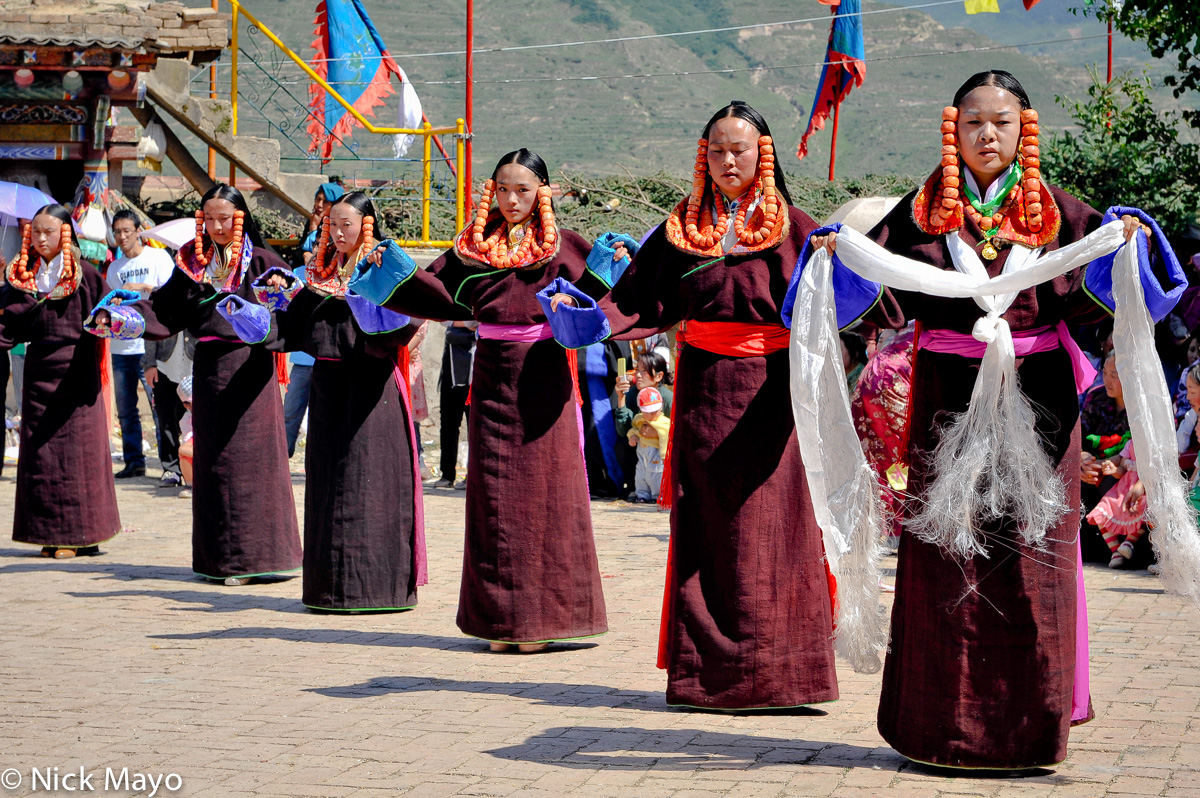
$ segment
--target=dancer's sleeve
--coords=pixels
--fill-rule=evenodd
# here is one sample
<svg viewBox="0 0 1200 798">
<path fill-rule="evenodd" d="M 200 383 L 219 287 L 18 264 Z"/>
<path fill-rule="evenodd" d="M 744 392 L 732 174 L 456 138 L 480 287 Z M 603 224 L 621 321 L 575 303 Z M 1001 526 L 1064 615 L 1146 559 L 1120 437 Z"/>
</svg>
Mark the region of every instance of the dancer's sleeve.
<svg viewBox="0 0 1200 798">
<path fill-rule="evenodd" d="M 1188 280 L 1166 236 L 1153 218 L 1140 209 L 1129 207 L 1115 206 L 1109 208 L 1103 216 L 1103 224 L 1127 215 L 1134 216 L 1151 230 L 1149 238 L 1142 229 L 1135 233 L 1133 243 L 1137 248 L 1139 275 L 1147 308 L 1156 323 L 1166 317 L 1179 301 L 1188 285 Z M 1112 271 L 1116 256 L 1115 252 L 1092 262 L 1087 266 L 1083 279 L 1083 288 L 1089 297 L 1111 314 L 1115 312 Z"/>
<path fill-rule="evenodd" d="M 376 265 L 365 259 L 359 263 L 349 285 L 350 291 L 376 305 L 404 315 L 444 321 L 473 319 L 473 311 L 467 299 L 471 274 L 452 251 L 447 251 L 426 268 L 419 268 L 413 259 L 392 240 L 387 240 L 376 246 L 382 255 L 380 264 Z"/>
<path fill-rule="evenodd" d="M 832 285 L 835 303 L 837 326 L 840 331 L 856 324 L 872 313 L 884 297 L 885 291 L 881 284 L 861 277 L 842 262 L 835 251 L 833 256 Z M 843 226 L 839 223 L 815 229 L 805 242 L 790 281 L 780 312 L 785 326 L 791 328 L 794 314 L 797 310 L 796 302 L 807 267 L 814 254 L 811 237 L 828 235 L 840 231 Z"/>
</svg>

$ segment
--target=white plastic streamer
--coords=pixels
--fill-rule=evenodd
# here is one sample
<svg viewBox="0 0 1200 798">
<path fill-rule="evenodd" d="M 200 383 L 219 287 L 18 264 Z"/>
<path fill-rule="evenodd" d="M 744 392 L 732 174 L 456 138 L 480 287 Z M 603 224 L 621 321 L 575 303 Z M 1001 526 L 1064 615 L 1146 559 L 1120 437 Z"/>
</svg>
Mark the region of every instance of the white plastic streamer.
<svg viewBox="0 0 1200 798">
<path fill-rule="evenodd" d="M 878 591 L 882 514 L 879 507 L 878 484 L 865 459 L 853 427 L 838 343 L 830 255 L 822 249 L 813 255 L 802 274 L 794 308 L 790 345 L 792 404 L 815 517 L 822 531 L 830 566 L 838 580 L 838 650 L 858 672 L 871 672 L 879 668 L 878 653 L 886 642 L 886 627 Z M 1168 589 L 1200 601 L 1200 538 L 1175 465 L 1176 450 L 1165 384 L 1154 355 L 1151 325 L 1141 292 L 1135 248 L 1126 247 L 1118 258 L 1113 281 L 1118 310 L 1114 340 L 1118 352 L 1131 355 L 1118 360 L 1135 447 L 1147 489 L 1150 516 L 1155 522 L 1155 541 Z M 982 269 L 951 272 L 891 253 L 846 226 L 838 234 L 837 259 L 863 278 L 894 288 L 950 298 L 979 298 L 988 312 L 972 333 L 988 343 L 971 405 L 992 386 L 1004 388 L 1005 374 L 1015 374 L 1015 354 L 1008 324 L 999 316 L 1017 294 L 1115 251 L 1124 244 L 1122 223 L 1114 220 L 1079 241 L 1038 258 L 1014 253 L 1025 262 L 990 280 Z M 1007 381 L 1030 415 L 1022 424 L 1032 431 L 1032 412 L 1013 379 Z M 955 521 L 969 530 L 969 520 L 981 517 L 973 507 L 969 513 L 959 512 Z M 1023 479 L 1004 492 L 1029 488 Z M 961 480 L 961 473 L 949 473 L 944 481 Z M 987 414 L 997 408 L 984 400 Z M 978 430 L 968 424 L 968 438 Z M 1029 447 L 1035 453 L 1043 451 L 1040 445 Z"/>
<path fill-rule="evenodd" d="M 1113 269 L 1113 288 L 1115 307 L 1113 339 L 1134 449 L 1138 460 L 1138 474 L 1146 489 L 1147 519 L 1152 525 L 1151 539 L 1161 570 L 1161 578 L 1168 591 L 1200 603 L 1200 538 L 1197 533 L 1196 514 L 1187 498 L 1188 487 L 1179 470 L 1173 425 L 1172 404 L 1153 341 L 1153 323 L 1145 306 L 1136 253 L 1133 247 L 1125 247 L 1116 257 Z"/>
</svg>

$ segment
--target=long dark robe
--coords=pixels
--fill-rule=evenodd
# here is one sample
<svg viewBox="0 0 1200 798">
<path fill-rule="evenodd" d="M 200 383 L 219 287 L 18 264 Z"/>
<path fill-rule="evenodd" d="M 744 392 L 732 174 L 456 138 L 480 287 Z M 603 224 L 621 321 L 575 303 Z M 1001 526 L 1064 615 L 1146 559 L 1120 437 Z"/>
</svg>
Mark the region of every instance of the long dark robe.
<svg viewBox="0 0 1200 798">
<path fill-rule="evenodd" d="M 668 704 L 727 709 L 799 706 L 838 698 L 832 643 L 833 621 L 821 533 L 813 515 L 790 404 L 788 351 L 755 357 L 729 357 L 686 345 L 677 368 L 672 415 L 672 484 L 661 489 L 672 494 L 673 575 L 666 632 Z M 779 311 L 799 253 L 816 223 L 802 211 L 790 207 L 790 231 L 778 247 L 762 252 L 713 259 L 686 254 L 670 245 L 661 226 L 647 240 L 608 298 L 600 302 L 618 339 L 636 339 L 660 332 L 683 320 L 783 325 Z"/>
<path fill-rule="evenodd" d="M 109 452 L 108 416 L 101 389 L 101 359 L 105 354 L 101 340 L 84 332 L 83 322 L 92 308 L 110 289 L 93 265 L 83 261 L 79 288 L 67 298 L 41 300 L 7 285 L 0 300 L 0 348 L 7 349 L 20 342 L 27 342 L 13 532 L 13 541 L 43 546 L 74 548 L 95 545 L 113 538 L 121 529 Z"/>
<path fill-rule="evenodd" d="M 1021 358 L 1017 372 L 1022 390 L 1037 413 L 1036 431 L 1067 488 L 1067 510 L 1039 550 L 1023 543 L 1017 530 L 1007 521 L 982 528 L 991 555 L 963 561 L 902 532 L 890 645 L 885 664 L 878 725 L 883 738 L 904 756 L 918 761 L 952 767 L 1013 769 L 1051 765 L 1065 759 L 1072 709 L 1076 639 L 1076 591 L 1080 442 L 1076 388 L 1070 360 L 1062 348 Z M 949 414 L 967 410 L 980 360 L 922 350 L 914 351 L 909 450 L 909 493 L 917 503 L 926 487 L 928 454 L 935 448 Z M 1095 321 L 1105 312 L 1084 293 L 1082 268 L 1022 292 L 1003 315 L 1014 332 L 1070 321 Z M 889 251 L 951 271 L 954 267 L 944 240 L 924 233 L 913 223 L 911 193 L 869 234 Z M 923 329 L 940 328 L 968 334 L 983 312 L 972 299 L 949 299 L 905 292 L 892 292 L 906 318 L 916 319 Z M 1102 214 L 1058 189 L 1051 189 L 1062 213 L 1062 228 L 1046 252 L 1077 241 L 1101 226 Z M 997 260 L 984 262 L 990 277 L 999 275 L 1011 249 L 1003 247 Z M 961 237 L 973 247 L 983 239 L 980 229 L 969 219 Z"/>
<path fill-rule="evenodd" d="M 365 334 L 358 326 L 345 299 L 322 296 L 305 287 L 280 316 L 288 349 L 302 349 L 315 358 L 309 400 L 309 429 L 305 457 L 305 494 L 303 603 L 310 608 L 329 610 L 392 610 L 414 607 L 417 602 L 415 480 L 413 462 L 413 424 L 397 379 L 397 355 L 419 329 L 413 324 L 391 333 Z"/>
<path fill-rule="evenodd" d="M 301 568 L 302 554 L 288 462 L 281 397 L 273 352 L 281 349 L 275 325 L 263 344 L 245 345 L 215 307 L 220 298 L 214 286 L 199 284 L 178 267 L 168 281 L 149 298 L 130 305 L 146 319 L 146 338 L 163 339 L 187 329 L 197 338 L 193 368 L 194 482 L 193 513 L 193 569 L 196 574 L 213 579 L 279 574 Z M 270 267 L 287 268 L 275 254 L 257 249 L 236 294 L 250 302 L 256 302 L 250 283 Z"/>
<path fill-rule="evenodd" d="M 565 350 L 552 339 L 529 343 L 479 338 L 474 360 L 468 429 L 470 452 L 466 492 L 466 540 L 457 624 L 464 633 L 495 642 L 528 643 L 589 637 L 607 632 L 606 612 L 592 528 L 585 467 L 581 453 L 578 409 Z M 535 325 L 547 321 L 535 294 L 560 276 L 596 296 L 606 290 L 585 271 L 589 243 L 574 233 L 562 230 L 560 252 L 548 262 L 526 269 L 498 270 L 461 261 L 452 249 L 401 285 L 386 307 L 412 316 L 442 320 L 471 320 L 500 325 Z"/>
</svg>

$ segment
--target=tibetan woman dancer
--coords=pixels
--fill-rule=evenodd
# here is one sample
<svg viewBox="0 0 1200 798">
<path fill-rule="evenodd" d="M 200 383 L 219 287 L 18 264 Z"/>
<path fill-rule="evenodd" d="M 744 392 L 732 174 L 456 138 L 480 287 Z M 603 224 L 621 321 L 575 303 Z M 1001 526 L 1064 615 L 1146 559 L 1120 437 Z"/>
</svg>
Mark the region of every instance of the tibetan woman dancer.
<svg viewBox="0 0 1200 798">
<path fill-rule="evenodd" d="M 41 556 L 63 558 L 100 554 L 98 545 L 117 535 L 121 528 L 109 453 L 107 410 L 101 394 L 102 370 L 107 367 L 107 346 L 84 332 L 84 322 L 91 308 L 108 293 L 108 286 L 95 267 L 80 257 L 68 210 L 59 204 L 40 208 L 23 230 L 22 248 L 4 272 L 8 284 L 0 298 L 0 348 L 8 349 L 18 343 L 27 343 L 19 460 L 17 468 L 13 541 L 41 546 Z"/>
<path fill-rule="evenodd" d="M 1146 362 L 1139 404 L 1144 426 L 1160 411 L 1170 436 L 1169 408 L 1150 394 L 1155 380 L 1167 395 L 1150 336 L 1150 317 L 1164 317 L 1187 282 L 1153 220 L 1133 209 L 1115 208 L 1105 215 L 1043 181 L 1040 170 L 1037 115 L 1020 83 L 1007 72 L 979 72 L 964 83 L 941 118 L 942 164 L 922 187 L 909 194 L 866 238 L 843 226 L 831 244 L 825 228 L 813 242 L 822 257 L 807 258 L 795 290 L 794 362 L 815 362 L 805 354 L 800 318 L 821 318 L 819 291 L 831 265 L 844 268 L 889 287 L 904 316 L 916 321 L 909 446 L 911 515 L 902 532 L 894 606 L 877 723 L 883 738 L 907 759 L 947 767 L 1013 770 L 1053 765 L 1065 759 L 1070 726 L 1092 718 L 1087 679 L 1087 626 L 1078 553 L 1080 457 L 1077 395 L 1095 377 L 1064 324 L 1094 320 L 1115 307 L 1118 349 L 1145 346 L 1149 356 L 1121 355 Z M 1179 553 L 1196 548 L 1194 524 L 1183 514 L 1163 525 L 1161 545 Z M 1184 501 L 1171 446 L 1157 486 L 1159 501 Z M 835 484 L 825 491 L 845 504 L 849 491 Z M 797 407 L 810 406 L 803 384 L 796 391 Z M 835 458 L 840 450 L 826 437 L 824 448 Z M 1133 318 L 1145 324 L 1135 336 Z M 822 431 L 837 426 L 820 420 Z"/>
<path fill-rule="evenodd" d="M 303 285 L 288 270 L 272 269 L 254 283 L 261 306 L 236 299 L 225 300 L 240 307 L 234 327 L 245 340 L 261 340 L 271 322 L 271 307 L 287 349 L 302 349 L 315 358 L 309 405 L 310 429 L 305 456 L 305 484 L 303 604 L 317 611 L 393 611 L 411 608 L 417 604 L 417 586 L 427 583 L 422 506 L 408 388 L 409 341 L 419 328 L 405 316 L 385 310 L 347 291 L 347 284 L 358 262 L 374 248 L 378 216 L 366 194 L 355 192 L 336 199 L 318 232 L 318 240 Z M 257 323 L 241 323 L 249 313 L 259 316 Z"/>
<path fill-rule="evenodd" d="M 93 333 L 127 339 L 143 334 L 158 340 L 188 330 L 197 338 L 193 376 L 194 451 L 193 570 L 198 576 L 240 586 L 254 577 L 284 574 L 301 568 L 302 553 L 287 458 L 277 365 L 284 362 L 275 355 L 282 345 L 273 329 L 252 345 L 241 340 L 229 318 L 216 307 L 233 294 L 253 304 L 257 302 L 251 283 L 271 268 L 284 268 L 283 262 L 265 244 L 239 190 L 219 183 L 204 195 L 196 215 L 196 238 L 178 251 L 174 275 L 146 301 L 129 292 L 113 292 L 116 296 L 98 307 L 90 320 Z"/>
<path fill-rule="evenodd" d="M 680 324 L 670 449 L 660 497 L 672 506 L 670 549 L 658 664 L 668 672 L 668 704 L 727 710 L 799 706 L 837 699 L 831 594 L 820 531 L 812 515 L 790 407 L 787 335 L 779 311 L 800 251 L 817 223 L 792 205 L 781 174 L 774 171 L 774 149 L 767 122 L 747 104 L 737 101 L 718 111 L 705 126 L 696 157 L 693 191 L 647 239 L 608 296 L 597 305 L 565 285 L 554 286 L 552 321 L 564 346 L 582 346 L 594 341 L 569 329 L 603 316 L 600 330 L 622 339 L 644 338 Z"/>
<path fill-rule="evenodd" d="M 550 642 L 590 637 L 607 632 L 606 613 L 592 528 L 584 462 L 576 363 L 553 339 L 536 293 L 557 279 L 577 284 L 592 296 L 602 296 L 609 287 L 585 266 L 591 247 L 583 238 L 556 225 L 546 165 L 536 154 L 524 149 L 504 155 L 485 185 L 475 220 L 459 233 L 452 248 L 422 271 L 392 241 L 374 251 L 350 283 L 351 290 L 391 310 L 423 318 L 480 322 L 470 398 L 469 439 L 471 453 L 466 492 L 466 540 L 457 624 L 464 633 L 490 641 L 494 650 L 536 651 Z"/>
</svg>

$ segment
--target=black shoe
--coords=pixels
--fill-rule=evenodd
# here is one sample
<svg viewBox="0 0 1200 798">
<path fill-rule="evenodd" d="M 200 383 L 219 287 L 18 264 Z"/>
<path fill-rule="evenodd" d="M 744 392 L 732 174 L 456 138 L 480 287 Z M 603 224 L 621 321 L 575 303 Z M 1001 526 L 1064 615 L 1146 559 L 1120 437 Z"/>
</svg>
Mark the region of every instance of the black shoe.
<svg viewBox="0 0 1200 798">
<path fill-rule="evenodd" d="M 114 478 L 121 479 L 125 479 L 135 477 L 144 477 L 146 473 L 145 465 L 137 466 L 129 464 L 125 466 L 122 470 L 114 474 Z"/>
<path fill-rule="evenodd" d="M 98 545 L 91 545 L 93 546 L 80 547 L 76 549 L 76 556 L 97 556 L 102 554 Z"/>
<path fill-rule="evenodd" d="M 157 484 L 159 488 L 177 488 L 182 487 L 182 476 L 178 473 L 171 471 L 165 471 Z"/>
</svg>

